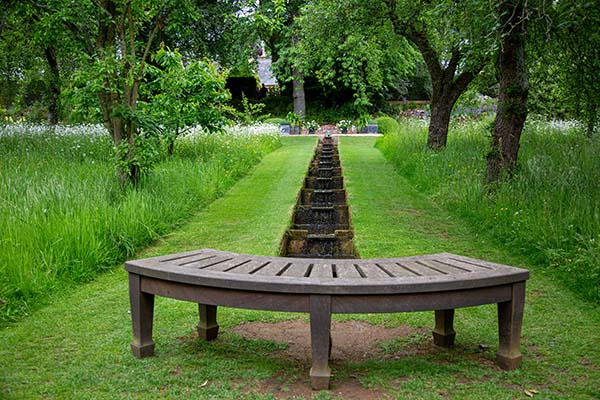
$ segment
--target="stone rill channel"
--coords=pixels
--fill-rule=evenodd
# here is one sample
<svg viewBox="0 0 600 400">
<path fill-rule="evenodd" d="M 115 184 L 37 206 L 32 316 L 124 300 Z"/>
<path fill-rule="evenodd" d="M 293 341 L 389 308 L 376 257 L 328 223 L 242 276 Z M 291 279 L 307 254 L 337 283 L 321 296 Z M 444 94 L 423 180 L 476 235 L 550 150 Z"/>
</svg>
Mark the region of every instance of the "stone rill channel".
<svg viewBox="0 0 600 400">
<path fill-rule="evenodd" d="M 337 139 L 326 135 L 320 140 L 314 157 L 310 164 L 308 173 L 298 198 L 292 218 L 292 225 L 284 235 L 281 245 L 280 255 L 290 257 L 323 258 L 359 258 L 353 244 L 353 230 L 351 224 L 351 216 L 348 204 L 337 147 Z"/>
</svg>

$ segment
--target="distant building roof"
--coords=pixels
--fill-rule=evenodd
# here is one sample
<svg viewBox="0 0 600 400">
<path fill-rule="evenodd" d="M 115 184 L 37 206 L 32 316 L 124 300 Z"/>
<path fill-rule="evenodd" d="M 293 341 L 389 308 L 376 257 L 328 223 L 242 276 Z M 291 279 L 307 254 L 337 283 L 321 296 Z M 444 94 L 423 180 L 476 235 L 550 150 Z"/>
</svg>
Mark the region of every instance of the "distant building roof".
<svg viewBox="0 0 600 400">
<path fill-rule="evenodd" d="M 278 84 L 271 70 L 271 62 L 272 64 L 271 58 L 265 57 L 258 57 L 258 75 L 261 83 L 268 87 L 271 86 L 277 86 Z"/>
</svg>

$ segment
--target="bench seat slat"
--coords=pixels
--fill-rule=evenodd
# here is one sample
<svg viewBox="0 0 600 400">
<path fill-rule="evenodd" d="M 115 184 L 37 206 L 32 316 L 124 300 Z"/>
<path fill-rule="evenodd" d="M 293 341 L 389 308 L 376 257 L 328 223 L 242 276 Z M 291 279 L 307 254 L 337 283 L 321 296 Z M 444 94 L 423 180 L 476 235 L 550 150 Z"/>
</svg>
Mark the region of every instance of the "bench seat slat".
<svg viewBox="0 0 600 400">
<path fill-rule="evenodd" d="M 378 279 L 389 278 L 389 275 L 387 274 L 374 263 L 367 263 L 361 262 L 355 264 L 358 266 L 359 272 L 363 272 L 365 278 L 374 279 Z"/>
<path fill-rule="evenodd" d="M 283 270 L 288 264 L 291 264 L 289 262 L 281 261 L 272 261 L 270 262 L 255 273 L 256 275 L 267 276 L 277 276 L 277 274 Z"/>
<path fill-rule="evenodd" d="M 415 261 L 415 262 L 424 266 L 425 267 L 437 272 L 443 275 L 453 275 L 466 272 L 462 269 L 450 266 L 446 264 L 440 262 L 433 259 L 426 259 L 422 260 Z"/>
<path fill-rule="evenodd" d="M 309 276 L 309 277 L 314 278 L 333 278 L 333 271 L 332 264 L 317 263 L 313 265 L 310 275 Z"/>
<path fill-rule="evenodd" d="M 358 279 L 362 278 L 358 271 L 354 265 L 355 264 L 343 263 L 339 263 L 341 264 L 336 264 L 336 270 L 338 279 L 339 278 Z"/>
<path fill-rule="evenodd" d="M 452 257 L 441 257 L 436 259 L 438 261 L 454 265 L 458 267 L 468 269 L 472 271 L 488 271 L 494 268 L 492 268 L 483 264 L 474 262 L 466 262 L 458 258 Z"/>
<path fill-rule="evenodd" d="M 221 262 L 217 264 L 211 265 L 205 268 L 206 272 L 207 271 L 228 272 L 236 268 L 238 268 L 253 260 L 248 257 L 236 257 L 226 262 Z"/>
<path fill-rule="evenodd" d="M 201 259 L 196 261 L 192 260 L 182 263 L 180 262 L 183 260 L 178 260 L 177 265 L 187 268 L 203 269 L 222 263 L 232 260 L 235 256 L 225 255 L 217 255 L 217 256 Z"/>
<path fill-rule="evenodd" d="M 398 267 L 408 271 L 414 276 L 438 276 L 443 275 L 442 273 L 433 269 L 427 267 L 417 262 L 413 261 L 404 261 L 406 262 L 397 263 Z"/>
<path fill-rule="evenodd" d="M 243 275 L 244 274 L 249 274 L 257 270 L 261 270 L 259 269 L 264 266 L 267 262 L 268 261 L 262 260 L 251 260 L 251 261 L 243 264 L 227 272 L 237 274 Z"/>
<path fill-rule="evenodd" d="M 412 271 L 402 267 L 396 263 L 390 262 L 379 262 L 375 263 L 394 277 L 410 278 L 414 278 L 420 276 Z"/>
<path fill-rule="evenodd" d="M 292 264 L 283 272 L 281 276 L 284 277 L 294 277 L 298 278 L 305 277 L 308 271 L 309 265 L 311 265 L 307 262 L 292 262 Z"/>
<path fill-rule="evenodd" d="M 157 260 L 159 262 L 169 262 L 186 259 L 186 258 L 198 256 L 205 254 L 206 256 L 206 252 L 203 248 L 202 250 L 197 250 L 166 255 L 158 257 Z"/>
</svg>

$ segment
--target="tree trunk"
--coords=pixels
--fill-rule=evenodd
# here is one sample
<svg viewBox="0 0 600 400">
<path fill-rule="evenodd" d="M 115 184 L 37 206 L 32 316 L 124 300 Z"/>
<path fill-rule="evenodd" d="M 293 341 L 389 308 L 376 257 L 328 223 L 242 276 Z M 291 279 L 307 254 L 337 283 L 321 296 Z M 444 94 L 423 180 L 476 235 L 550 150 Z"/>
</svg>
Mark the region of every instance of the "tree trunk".
<svg viewBox="0 0 600 400">
<path fill-rule="evenodd" d="M 433 85 L 433 89 L 431 105 L 431 113 L 430 122 L 428 130 L 428 138 L 427 145 L 429 149 L 436 150 L 440 150 L 446 147 L 450 119 L 453 107 L 464 88 L 458 87 L 453 81 L 453 76 L 444 76 L 437 82 Z"/>
<path fill-rule="evenodd" d="M 430 125 L 429 123 L 427 145 L 429 149 L 436 150 L 444 149 L 446 147 L 451 111 L 453 104 L 439 104 L 436 106 L 432 106 L 431 110 Z"/>
<path fill-rule="evenodd" d="M 293 70 L 293 92 L 294 108 L 294 112 L 299 115 L 304 119 L 306 112 L 305 94 L 304 87 L 304 76 L 298 69 L 294 67 Z"/>
<path fill-rule="evenodd" d="M 596 102 L 590 97 L 588 97 L 587 102 L 587 126 L 586 133 L 589 138 L 593 138 L 595 127 L 597 123 L 597 112 L 598 106 Z"/>
<path fill-rule="evenodd" d="M 498 108 L 492 135 L 491 150 L 487 157 L 487 183 L 496 183 L 506 176 L 510 177 L 516 169 L 520 138 L 527 115 L 528 84 L 525 61 L 526 11 L 523 0 L 503 0 L 499 6 L 502 39 L 499 59 L 500 83 Z"/>
<path fill-rule="evenodd" d="M 47 46 L 44 50 L 49 67 L 49 72 L 48 83 L 49 87 L 48 110 L 48 123 L 55 125 L 58 123 L 59 104 L 58 104 L 61 91 L 60 84 L 60 76 L 59 67 L 54 46 Z"/>
<path fill-rule="evenodd" d="M 141 178 L 141 168 L 140 164 L 132 160 L 135 156 L 134 152 L 136 148 L 135 137 L 135 127 L 134 130 L 129 132 L 128 137 L 128 149 L 127 154 L 128 166 L 127 177 L 123 178 L 122 176 L 122 184 L 129 183 L 136 187 L 139 185 Z"/>
<path fill-rule="evenodd" d="M 304 85 L 304 74 L 296 66 L 292 66 L 292 82 L 293 92 L 294 112 L 299 115 L 304 119 L 306 112 L 306 107 Z M 292 40 L 292 45 L 295 46 L 299 43 L 299 35 L 293 35 Z"/>
</svg>

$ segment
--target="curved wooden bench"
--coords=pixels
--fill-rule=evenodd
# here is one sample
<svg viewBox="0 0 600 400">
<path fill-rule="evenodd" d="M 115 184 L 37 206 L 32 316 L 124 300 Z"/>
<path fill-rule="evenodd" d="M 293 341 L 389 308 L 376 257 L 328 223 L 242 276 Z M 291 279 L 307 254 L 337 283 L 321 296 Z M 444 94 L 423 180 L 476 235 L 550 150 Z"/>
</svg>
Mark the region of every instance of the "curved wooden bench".
<svg viewBox="0 0 600 400">
<path fill-rule="evenodd" d="M 270 257 L 240 254 L 208 249 L 125 262 L 128 273 L 134 339 L 130 346 L 136 358 L 154 355 L 154 343 L 152 339 L 153 307 L 155 295 L 199 303 L 200 322 L 197 328 L 201 338 L 207 340 L 216 339 L 219 327 L 216 320 L 217 306 L 224 306 L 251 309 L 310 313 L 312 357 L 311 382 L 314 389 L 328 388 L 330 376 L 328 362 L 331 348 L 330 329 L 332 313 L 362 313 L 401 312 L 435 310 L 434 343 L 441 346 L 453 346 L 455 335 L 453 325 L 454 309 L 492 303 L 498 303 L 499 340 L 498 363 L 502 369 L 516 369 L 521 363 L 520 339 L 525 293 L 525 282 L 530 274 L 526 270 L 446 253 L 403 258 L 347 260 Z"/>
</svg>

